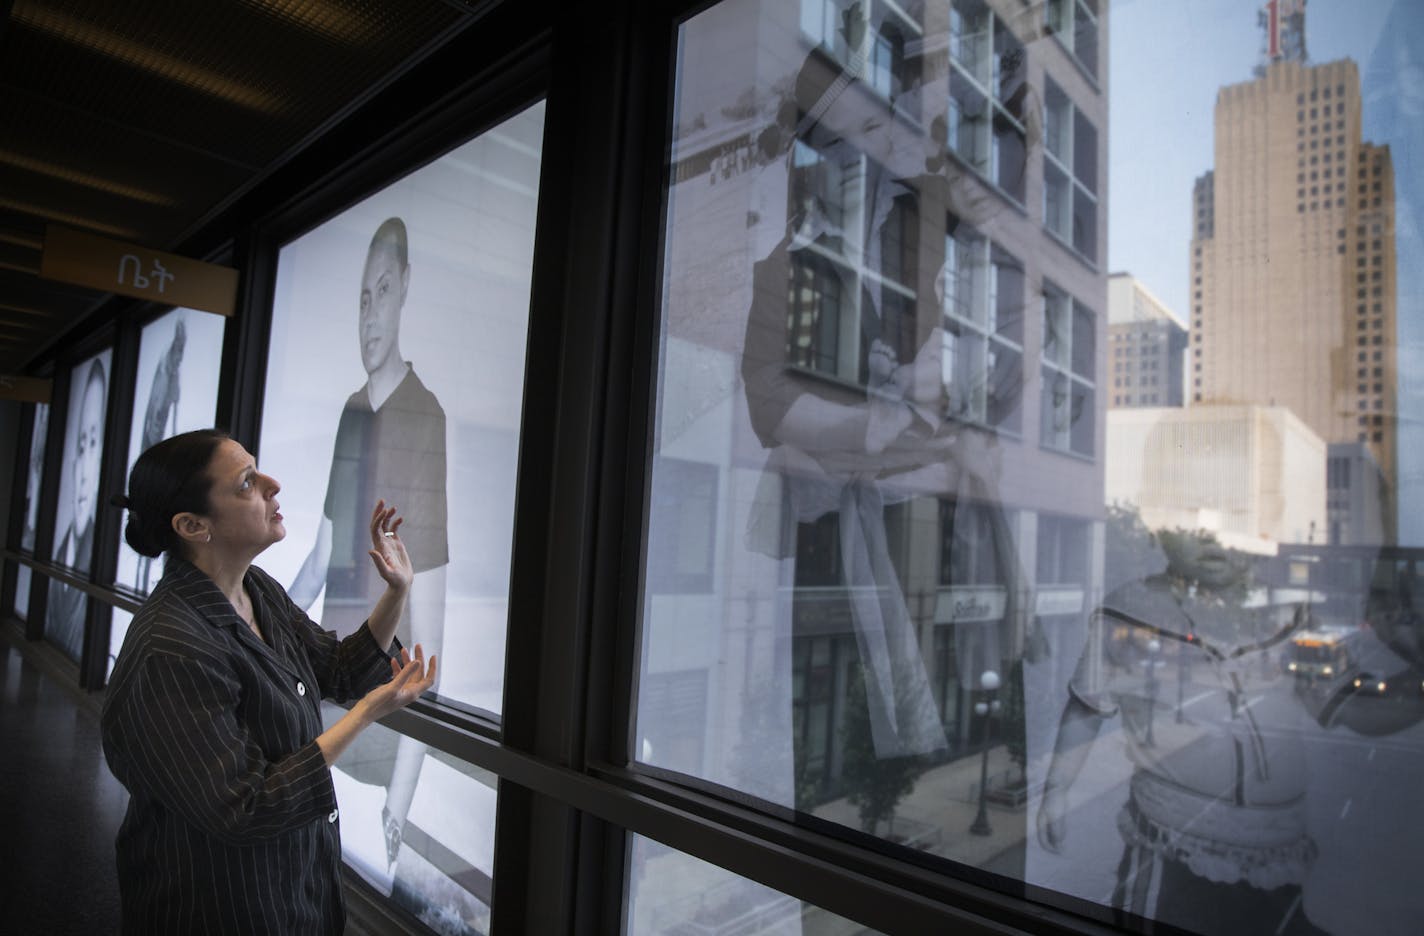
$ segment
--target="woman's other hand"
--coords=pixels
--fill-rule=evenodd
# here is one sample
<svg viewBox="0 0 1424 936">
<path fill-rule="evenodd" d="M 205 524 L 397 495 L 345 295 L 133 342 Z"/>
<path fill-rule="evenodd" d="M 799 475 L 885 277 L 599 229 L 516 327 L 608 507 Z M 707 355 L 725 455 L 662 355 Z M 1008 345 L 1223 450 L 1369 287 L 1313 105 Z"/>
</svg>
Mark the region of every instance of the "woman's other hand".
<svg viewBox="0 0 1424 936">
<path fill-rule="evenodd" d="M 373 511 L 370 526 L 371 539 L 373 547 L 369 552 L 378 573 L 389 587 L 403 593 L 408 591 L 414 577 L 414 571 L 405 547 L 399 536 L 398 529 L 404 519 L 396 515 L 396 508 L 385 504 L 384 500 L 378 500 Z"/>
<path fill-rule="evenodd" d="M 391 680 L 370 691 L 358 704 L 366 710 L 365 714 L 370 721 L 375 721 L 406 706 L 433 687 L 437 674 L 437 657 L 432 655 L 426 665 L 422 646 L 417 643 L 413 659 L 408 650 L 402 647 L 399 660 L 391 658 L 392 676 Z"/>
</svg>

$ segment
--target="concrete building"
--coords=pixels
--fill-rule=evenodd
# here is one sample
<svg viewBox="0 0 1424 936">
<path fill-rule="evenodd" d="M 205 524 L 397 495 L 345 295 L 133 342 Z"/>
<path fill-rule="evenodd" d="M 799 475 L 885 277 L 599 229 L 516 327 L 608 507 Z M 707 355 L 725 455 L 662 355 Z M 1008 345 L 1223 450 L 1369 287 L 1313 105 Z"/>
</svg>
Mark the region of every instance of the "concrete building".
<svg viewBox="0 0 1424 936">
<path fill-rule="evenodd" d="M 1328 452 L 1327 478 L 1328 544 L 1377 546 L 1385 543 L 1385 488 L 1382 473 L 1369 447 L 1362 442 L 1330 444 Z"/>
<path fill-rule="evenodd" d="M 1390 505 L 1396 485 L 1396 313 L 1393 172 L 1388 148 L 1362 142 L 1360 82 L 1357 65 L 1348 59 L 1315 66 L 1305 64 L 1303 41 L 1262 66 L 1256 79 L 1220 89 L 1216 102 L 1214 169 L 1199 179 L 1193 191 L 1194 237 L 1191 247 L 1191 402 L 1286 406 L 1327 443 L 1364 443 L 1380 467 Z M 1386 525 L 1393 530 L 1394 508 L 1386 506 Z"/>
<path fill-rule="evenodd" d="M 1184 367 L 1188 333 L 1185 321 L 1150 292 L 1143 283 L 1127 273 L 1115 273 L 1108 278 L 1108 363 L 1112 384 L 1110 393 L 1106 388 L 1108 372 L 1103 373 L 1108 408 L 1140 406 L 1184 406 Z"/>
<path fill-rule="evenodd" d="M 1288 408 L 1250 405 L 1200 405 L 1184 408 L 1136 408 L 1108 412 L 1107 498 L 1110 502 L 1137 506 L 1148 529 L 1205 530 L 1216 534 L 1223 545 L 1260 554 L 1275 554 L 1277 544 L 1323 542 L 1326 535 L 1326 444 Z"/>
</svg>

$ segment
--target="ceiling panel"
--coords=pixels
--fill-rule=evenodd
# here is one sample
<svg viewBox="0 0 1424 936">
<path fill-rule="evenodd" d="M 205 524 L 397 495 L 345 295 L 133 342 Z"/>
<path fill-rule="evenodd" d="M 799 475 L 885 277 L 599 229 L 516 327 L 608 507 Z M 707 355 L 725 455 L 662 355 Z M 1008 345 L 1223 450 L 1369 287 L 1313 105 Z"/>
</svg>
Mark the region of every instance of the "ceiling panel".
<svg viewBox="0 0 1424 936">
<path fill-rule="evenodd" d="M 331 120 L 471 19 L 476 8 L 448 0 L 165 0 L 119 3 L 108 0 L 15 0 L 0 33 L 0 374 L 18 372 L 102 299 L 102 295 L 39 280 L 34 271 L 46 223 L 55 222 L 168 250 L 213 210 L 275 169 Z M 6 306 L 27 309 L 18 320 Z"/>
</svg>

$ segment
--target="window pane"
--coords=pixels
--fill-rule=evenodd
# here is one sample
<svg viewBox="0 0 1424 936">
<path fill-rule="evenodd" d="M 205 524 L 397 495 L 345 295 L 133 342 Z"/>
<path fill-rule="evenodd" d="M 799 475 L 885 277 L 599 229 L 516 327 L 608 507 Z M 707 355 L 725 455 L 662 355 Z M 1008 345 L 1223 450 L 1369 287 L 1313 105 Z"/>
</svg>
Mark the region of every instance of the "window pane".
<svg viewBox="0 0 1424 936">
<path fill-rule="evenodd" d="M 20 545 L 20 549 L 33 552 L 35 546 L 41 483 L 43 475 L 45 446 L 48 438 L 49 404 L 34 405 L 34 415 L 26 478 Z M 14 613 L 22 621 L 27 619 L 32 572 L 28 566 L 18 565 L 17 573 Z"/>
<path fill-rule="evenodd" d="M 1013 102 L 1024 93 L 1026 86 L 1026 57 L 1023 45 L 1003 22 L 996 18 L 994 22 L 995 68 L 994 95 L 1000 102 Z"/>
<path fill-rule="evenodd" d="M 872 936 L 875 932 L 839 916 L 647 838 L 630 834 L 627 899 L 623 932 L 628 936 L 658 936 L 662 934 L 734 934 L 753 936 Z"/>
<path fill-rule="evenodd" d="M 1072 224 L 1071 213 L 1073 209 L 1072 187 L 1067 175 L 1055 165 L 1045 161 L 1044 167 L 1045 215 L 1044 222 L 1046 227 L 1065 240 L 1070 240 L 1072 233 Z"/>
<path fill-rule="evenodd" d="M 421 168 L 282 247 L 278 261 L 260 451 L 260 466 L 281 482 L 287 538 L 264 553 L 260 562 L 323 627 L 343 635 L 358 628 L 384 589 L 370 558 L 369 517 L 379 497 L 405 517 L 400 532 L 417 574 L 398 638 L 441 656 L 440 697 L 498 715 L 501 708 L 516 463 L 522 406 L 532 250 L 544 108 L 540 102 Z"/>
<path fill-rule="evenodd" d="M 988 100 L 984 93 L 961 76 L 957 71 L 951 74 L 950 89 L 950 146 L 963 161 L 978 172 L 986 172 L 989 167 L 989 145 L 988 134 L 991 111 Z"/>
<path fill-rule="evenodd" d="M 1098 40 L 1096 19 L 1092 11 L 1092 4 L 1079 3 L 1075 12 L 1074 34 L 1072 44 L 1074 53 L 1089 74 L 1096 79 L 1098 70 Z"/>
<path fill-rule="evenodd" d="M 950 7 L 950 56 L 952 61 L 981 83 L 987 83 L 988 77 L 991 15 L 987 6 L 979 0 L 955 0 Z"/>
<path fill-rule="evenodd" d="M 76 366 L 70 376 L 69 402 L 64 430 L 65 434 L 52 560 L 87 577 L 93 557 L 95 521 L 100 490 L 99 468 L 101 464 L 111 368 L 112 350 L 106 350 Z M 80 660 L 84 636 L 87 601 L 84 591 L 51 578 L 46 613 L 45 636 L 76 662 Z"/>
<path fill-rule="evenodd" d="M 992 167 L 996 184 L 1018 202 L 1024 199 L 1026 168 L 1026 149 L 1024 132 L 1001 112 L 996 112 L 994 117 Z"/>
<path fill-rule="evenodd" d="M 1071 242 L 1075 250 L 1089 260 L 1095 260 L 1097 255 L 1097 201 L 1083 189 L 1073 186 L 1073 197 Z"/>
<path fill-rule="evenodd" d="M 489 933 L 497 788 L 496 776 L 376 724 L 365 729 L 333 766 L 332 775 L 339 808 L 343 860 L 377 890 L 438 933 L 459 936 Z M 323 717 L 328 728 L 346 712 L 341 707 L 323 702 Z"/>
<path fill-rule="evenodd" d="M 141 332 L 133 414 L 129 439 L 126 477 L 139 455 L 158 442 L 180 433 L 214 426 L 225 320 L 222 316 L 188 309 L 176 309 L 147 324 Z M 120 544 L 116 583 L 147 595 L 162 575 L 162 561 L 139 556 L 122 537 L 128 515 L 125 511 L 118 535 Z"/>
<path fill-rule="evenodd" d="M 1045 94 L 1044 123 L 1045 144 L 1049 153 L 1066 165 L 1071 161 L 1070 143 L 1073 126 L 1072 121 L 1072 107 L 1067 97 L 1050 79 L 1046 84 Z"/>
<path fill-rule="evenodd" d="M 1081 112 L 1074 110 L 1073 150 L 1073 175 L 1090 192 L 1097 192 L 1097 170 L 1098 136 L 1096 129 Z"/>
<path fill-rule="evenodd" d="M 734 798 L 820 818 L 835 835 L 955 876 L 977 868 L 1021 892 L 1141 933 L 1163 926 L 1203 933 L 1412 933 L 1424 902 L 1408 875 L 1423 859 L 1408 779 L 1424 745 L 1423 494 L 1419 317 L 1405 314 L 1424 294 L 1418 48 L 1424 48 L 1424 19 L 1382 2 L 1311 9 L 1316 34 L 1333 38 L 1319 65 L 1304 57 L 1304 4 L 1283 4 L 1278 62 L 1243 53 L 1242 27 L 1171 4 L 927 2 L 913 8 L 924 39 L 910 41 L 893 121 L 872 78 L 813 55 L 789 10 L 756 0 L 723 0 L 682 26 L 667 193 L 633 758 Z M 806 150 L 834 161 L 836 197 L 784 198 Z M 1010 41 L 1022 43 L 1022 85 L 1004 102 Z M 1189 70 L 1164 65 L 1162 36 L 1191 56 Z M 858 3 L 876 36 L 892 4 Z M 707 575 L 682 581 L 669 542 Z"/>
</svg>

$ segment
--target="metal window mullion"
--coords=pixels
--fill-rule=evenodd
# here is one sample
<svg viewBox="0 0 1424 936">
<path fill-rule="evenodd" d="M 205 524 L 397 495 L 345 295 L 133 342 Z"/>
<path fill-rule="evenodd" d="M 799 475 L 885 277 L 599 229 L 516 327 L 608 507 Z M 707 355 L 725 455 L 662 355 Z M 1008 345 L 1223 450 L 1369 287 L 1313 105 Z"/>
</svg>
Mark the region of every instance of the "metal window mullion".
<svg viewBox="0 0 1424 936">
<path fill-rule="evenodd" d="M 876 5 L 882 5 L 908 26 L 920 37 L 924 34 L 923 24 L 918 22 L 895 0 L 876 0 Z"/>
</svg>

